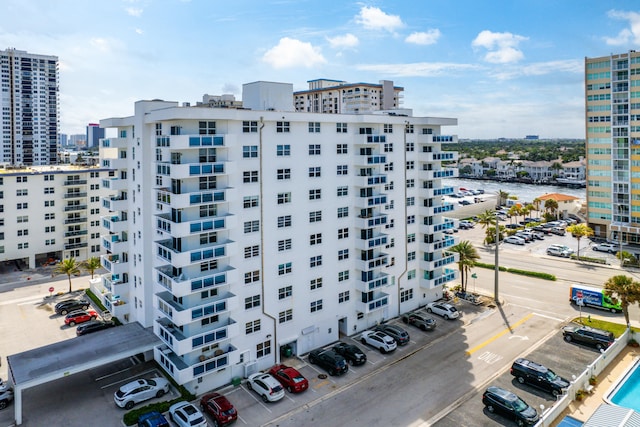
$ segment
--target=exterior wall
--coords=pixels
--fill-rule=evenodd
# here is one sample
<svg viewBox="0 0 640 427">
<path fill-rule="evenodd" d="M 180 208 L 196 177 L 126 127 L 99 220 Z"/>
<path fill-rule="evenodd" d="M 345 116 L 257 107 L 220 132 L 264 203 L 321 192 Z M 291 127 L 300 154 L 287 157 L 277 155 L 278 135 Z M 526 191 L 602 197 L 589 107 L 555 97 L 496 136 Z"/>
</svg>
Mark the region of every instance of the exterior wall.
<svg viewBox="0 0 640 427">
<path fill-rule="evenodd" d="M 360 83 L 349 83 L 341 81 L 321 79 L 309 81 L 309 90 L 294 92 L 294 101 L 295 111 L 304 112 L 339 114 L 366 114 L 386 110 L 397 110 L 401 109 L 403 88 L 394 86 L 392 81 L 383 80 L 380 84 Z"/>
<path fill-rule="evenodd" d="M 444 217 L 454 207 L 442 201 L 442 196 L 453 193 L 453 188 L 442 188 L 441 178 L 456 176 L 455 170 L 442 170 L 440 161 L 457 159 L 456 153 L 440 151 L 441 143 L 457 143 L 457 137 L 441 134 L 441 127 L 457 124 L 455 119 L 420 118 L 377 115 L 336 115 L 188 107 L 178 107 L 177 103 L 143 101 L 136 103 L 135 116 L 101 121 L 101 127 L 117 129 L 119 137 L 101 141 L 101 164 L 125 172 L 117 198 L 104 222 L 116 234 L 121 223 L 129 238 L 121 251 L 110 251 L 102 260 L 109 272 L 102 281 L 117 290 L 128 320 L 151 326 L 164 343 L 155 349 L 155 357 L 177 381 L 191 390 L 216 388 L 280 360 L 280 346 L 290 344 L 299 355 L 439 298 L 442 285 L 456 278 L 456 256 L 446 250 L 458 241 L 443 231 L 456 225 Z M 108 283 L 116 274 L 121 281 L 126 271 L 128 285 Z M 120 263 L 109 263 L 117 255 Z"/>
<path fill-rule="evenodd" d="M 73 257 L 81 261 L 102 254 L 100 234 L 101 230 L 99 218 L 100 212 L 101 177 L 106 177 L 110 171 L 105 169 L 80 167 L 54 166 L 16 169 L 12 168 L 0 170 L 2 218 L 0 249 L 0 260 L 7 261 L 20 260 L 20 267 L 34 268 L 52 260 L 59 260 Z"/>
</svg>

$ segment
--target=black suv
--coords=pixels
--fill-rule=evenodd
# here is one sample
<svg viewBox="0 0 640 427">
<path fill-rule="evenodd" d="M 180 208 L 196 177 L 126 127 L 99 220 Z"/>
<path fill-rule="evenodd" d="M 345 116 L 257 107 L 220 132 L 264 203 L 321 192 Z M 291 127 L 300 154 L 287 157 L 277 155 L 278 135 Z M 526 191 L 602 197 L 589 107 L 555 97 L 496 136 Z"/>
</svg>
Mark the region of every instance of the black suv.
<svg viewBox="0 0 640 427">
<path fill-rule="evenodd" d="M 348 372 L 348 366 L 345 360 L 345 358 L 339 355 L 332 350 L 317 349 L 311 351 L 309 355 L 309 362 L 313 364 L 317 364 L 327 371 L 331 376 L 342 374 Z"/>
<path fill-rule="evenodd" d="M 55 305 L 55 312 L 60 315 L 65 315 L 73 311 L 82 310 L 87 310 L 90 306 L 89 302 L 82 299 L 76 300 L 67 300 L 60 302 Z"/>
<path fill-rule="evenodd" d="M 395 325 L 387 324 L 382 324 L 378 326 L 373 330 L 382 332 L 391 337 L 396 341 L 397 345 L 402 346 L 408 344 L 410 340 L 410 337 L 407 331 L 400 327 Z"/>
<path fill-rule="evenodd" d="M 491 413 L 498 412 L 513 418 L 519 426 L 533 426 L 538 420 L 538 415 L 536 410 L 512 392 L 495 386 L 491 386 L 487 388 L 482 397 L 482 401 L 486 408 Z"/>
<path fill-rule="evenodd" d="M 105 321 L 95 320 L 79 325 L 76 329 L 76 335 L 79 336 L 106 329 L 116 326 L 113 321 Z"/>
<path fill-rule="evenodd" d="M 338 342 L 333 348 L 333 351 L 339 355 L 343 356 L 347 361 L 353 365 L 360 365 L 366 363 L 367 359 L 366 355 L 360 348 L 355 345 L 342 342 Z"/>
<path fill-rule="evenodd" d="M 563 336 L 565 341 L 569 342 L 573 341 L 593 346 L 595 346 L 598 350 L 605 349 L 612 345 L 615 340 L 613 333 L 606 331 L 585 326 L 575 325 L 568 325 L 563 328 Z"/>
<path fill-rule="evenodd" d="M 412 313 L 407 313 L 402 316 L 402 321 L 406 324 L 410 324 L 419 328 L 424 331 L 431 330 L 435 329 L 437 323 L 435 319 L 415 312 L 410 312 Z"/>
<path fill-rule="evenodd" d="M 534 386 L 549 392 L 556 396 L 563 394 L 569 386 L 569 382 L 565 379 L 557 375 L 551 370 L 544 366 L 523 358 L 517 358 L 514 362 L 511 368 L 510 372 L 518 381 L 521 384 L 527 383 Z"/>
</svg>

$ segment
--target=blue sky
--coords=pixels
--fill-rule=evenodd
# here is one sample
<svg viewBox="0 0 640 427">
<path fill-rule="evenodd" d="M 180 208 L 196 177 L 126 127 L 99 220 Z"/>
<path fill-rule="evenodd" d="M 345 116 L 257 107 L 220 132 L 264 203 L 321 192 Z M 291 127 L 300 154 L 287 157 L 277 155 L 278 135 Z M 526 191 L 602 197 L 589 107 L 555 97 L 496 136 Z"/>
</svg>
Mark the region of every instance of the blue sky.
<svg viewBox="0 0 640 427">
<path fill-rule="evenodd" d="M 0 20 L 0 49 L 11 48 L 60 57 L 61 132 L 83 134 L 86 124 L 105 118 L 132 115 L 134 102 L 144 98 L 196 103 L 205 94 L 217 95 L 231 93 L 241 100 L 241 84 L 261 80 L 292 83 L 295 91 L 308 88 L 307 81 L 320 78 L 376 83 L 384 78 L 404 87 L 404 107 L 413 109 L 416 116 L 458 117 L 459 126 L 449 131 L 463 138 L 521 137 L 532 133 L 544 138 L 584 138 L 584 58 L 604 56 L 640 48 L 640 4 L 635 0 L 434 0 L 353 2 L 346 0 L 226 0 L 4 0 Z"/>
</svg>

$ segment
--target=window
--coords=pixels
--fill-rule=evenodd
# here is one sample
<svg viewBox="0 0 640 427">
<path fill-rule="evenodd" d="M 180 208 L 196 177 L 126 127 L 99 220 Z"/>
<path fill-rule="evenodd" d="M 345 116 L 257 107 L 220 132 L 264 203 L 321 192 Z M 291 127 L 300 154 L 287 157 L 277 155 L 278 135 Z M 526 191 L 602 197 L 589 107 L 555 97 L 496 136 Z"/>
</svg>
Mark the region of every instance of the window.
<svg viewBox="0 0 640 427">
<path fill-rule="evenodd" d="M 284 145 L 277 145 L 277 149 L 276 152 L 277 156 L 290 156 L 290 145 L 288 144 Z"/>
<path fill-rule="evenodd" d="M 56 227 L 54 226 L 49 226 L 45 227 L 45 232 L 47 233 L 51 232 L 55 232 Z"/>
<path fill-rule="evenodd" d="M 258 122 L 256 121 L 243 121 L 243 133 L 257 133 L 258 129 Z"/>
<path fill-rule="evenodd" d="M 320 122 L 309 122 L 308 126 L 309 132 L 310 133 L 320 133 Z"/>
<path fill-rule="evenodd" d="M 338 260 L 344 260 L 349 258 L 349 249 L 338 250 Z"/>
<path fill-rule="evenodd" d="M 288 168 L 284 169 L 277 169 L 277 179 L 280 180 L 290 179 L 291 177 L 291 170 Z"/>
<path fill-rule="evenodd" d="M 337 144 L 337 154 L 348 154 L 348 151 L 347 144 Z"/>
<path fill-rule="evenodd" d="M 243 182 L 246 183 L 257 183 L 258 181 L 258 171 L 244 171 L 243 174 Z"/>
<path fill-rule="evenodd" d="M 218 264 L 217 260 L 209 260 L 209 261 L 201 263 L 200 264 L 200 268 L 201 272 L 204 272 L 214 270 L 218 268 Z"/>
<path fill-rule="evenodd" d="M 385 134 L 392 133 L 393 133 L 393 125 L 391 124 L 384 124 L 383 127 L 383 131 Z"/>
<path fill-rule="evenodd" d="M 278 292 L 278 298 L 281 300 L 292 296 L 292 286 L 286 286 L 284 287 L 279 289 Z"/>
<path fill-rule="evenodd" d="M 410 280 L 415 279 L 416 275 L 416 271 L 415 269 L 413 270 L 408 271 L 407 275 L 407 279 Z"/>
<path fill-rule="evenodd" d="M 389 172 L 394 170 L 394 167 L 393 162 L 390 162 L 385 164 L 384 169 L 385 171 Z"/>
<path fill-rule="evenodd" d="M 286 133 L 290 132 L 290 122 L 286 121 L 277 121 L 276 124 L 276 129 L 277 133 Z"/>
<path fill-rule="evenodd" d="M 416 237 L 415 233 L 412 233 L 407 235 L 407 243 L 412 243 L 416 241 Z"/>
<path fill-rule="evenodd" d="M 319 278 L 315 278 L 310 280 L 310 290 L 314 290 L 319 289 L 322 287 L 322 279 L 320 276 Z"/>
<path fill-rule="evenodd" d="M 338 239 L 344 239 L 349 237 L 349 229 L 347 228 L 341 228 L 343 229 L 338 229 Z"/>
<path fill-rule="evenodd" d="M 406 143 L 406 151 L 409 152 L 414 152 L 415 150 L 415 144 L 413 142 L 410 142 Z"/>
<path fill-rule="evenodd" d="M 288 215 L 284 216 L 279 216 L 277 220 L 277 224 L 278 228 L 291 227 L 292 223 L 291 215 Z"/>
<path fill-rule="evenodd" d="M 55 219 L 55 214 L 53 213 L 46 213 L 45 216 L 44 220 L 51 220 Z"/>
<path fill-rule="evenodd" d="M 407 170 L 411 170 L 415 169 L 415 162 L 413 161 L 407 161 L 406 164 L 406 168 Z"/>
<path fill-rule="evenodd" d="M 28 209 L 28 203 L 26 202 L 22 203 L 18 203 L 17 205 L 17 209 L 19 210 L 24 209 Z"/>
<path fill-rule="evenodd" d="M 323 301 L 321 298 L 320 300 L 314 301 L 310 303 L 310 309 L 311 313 L 322 310 L 323 306 Z"/>
<path fill-rule="evenodd" d="M 55 245 L 55 239 L 48 239 L 46 240 L 45 241 L 45 245 Z"/>
<path fill-rule="evenodd" d="M 416 258 L 416 252 L 414 251 L 410 252 L 408 252 L 407 257 L 407 261 L 414 261 Z"/>
<path fill-rule="evenodd" d="M 323 265 L 322 264 L 322 255 L 320 255 L 316 256 L 310 257 L 310 263 L 309 261 L 310 268 L 312 268 Z"/>
<path fill-rule="evenodd" d="M 309 200 L 320 200 L 321 198 L 321 189 L 311 189 L 313 190 L 309 190 Z"/>
<path fill-rule="evenodd" d="M 161 136 L 162 134 L 162 123 L 156 123 L 155 126 L 155 130 L 156 136 Z"/>
<path fill-rule="evenodd" d="M 383 147 L 384 152 L 386 153 L 393 152 L 393 143 L 385 143 Z"/>
<path fill-rule="evenodd" d="M 200 218 L 204 218 L 208 217 L 217 216 L 217 205 L 212 204 L 210 205 L 203 205 L 199 207 L 199 212 Z"/>
<path fill-rule="evenodd" d="M 258 156 L 258 146 L 243 146 L 243 158 L 257 158 Z"/>
<path fill-rule="evenodd" d="M 407 217 L 407 224 L 414 224 L 415 222 L 415 215 L 411 215 Z"/>
<path fill-rule="evenodd" d="M 349 216 L 348 211 L 348 207 L 341 207 L 337 209 L 337 217 L 340 218 L 348 217 Z"/>
<path fill-rule="evenodd" d="M 337 175 L 347 175 L 348 173 L 348 166 L 346 165 L 338 165 L 337 168 Z"/>
<path fill-rule="evenodd" d="M 271 342 L 269 341 L 265 341 L 265 342 L 257 344 L 256 348 L 257 358 L 260 358 L 269 355 L 271 352 Z"/>
<path fill-rule="evenodd" d="M 318 234 L 314 234 L 310 235 L 310 245 L 314 245 L 322 243 L 322 233 L 316 233 Z"/>
<path fill-rule="evenodd" d="M 258 219 L 253 221 L 248 221 L 244 222 L 244 232 L 245 234 L 253 232 L 258 232 L 259 230 L 259 223 Z"/>
<path fill-rule="evenodd" d="M 289 192 L 285 193 L 278 193 L 277 196 L 277 204 L 282 204 L 291 203 L 291 193 Z"/>
<path fill-rule="evenodd" d="M 215 176 L 206 176 L 202 177 L 199 177 L 199 189 L 201 190 L 216 189 L 217 187 L 217 177 Z"/>
<path fill-rule="evenodd" d="M 282 240 L 278 241 L 278 251 L 281 251 L 290 250 L 292 246 L 292 240 L 290 239 L 284 239 L 286 240 Z"/>
<path fill-rule="evenodd" d="M 292 309 L 288 309 L 279 313 L 279 323 L 284 323 L 292 320 Z"/>
<path fill-rule="evenodd" d="M 24 215 L 26 216 L 20 216 L 16 217 L 17 223 L 24 223 L 28 222 L 28 216 Z"/>
<path fill-rule="evenodd" d="M 347 128 L 347 123 L 336 123 L 336 132 L 339 133 L 347 133 L 348 127 Z M 337 153 L 340 154 L 342 153 Z"/>
<path fill-rule="evenodd" d="M 338 273 L 338 281 L 340 282 L 345 281 L 349 279 L 349 272 L 347 269 L 346 271 L 342 271 Z"/>
<path fill-rule="evenodd" d="M 260 254 L 260 250 L 259 245 L 255 245 L 253 246 L 245 247 L 244 250 L 244 257 L 245 259 L 253 257 L 258 257 Z"/>
<path fill-rule="evenodd" d="M 245 273 L 244 278 L 245 285 L 250 283 L 260 281 L 260 272 L 256 270 L 256 271 L 249 272 Z"/>
<path fill-rule="evenodd" d="M 18 249 L 28 249 L 29 245 L 28 243 L 18 243 Z"/>
<path fill-rule="evenodd" d="M 407 207 L 408 206 L 414 206 L 415 204 L 415 197 L 408 197 L 406 200 Z"/>
<path fill-rule="evenodd" d="M 278 274 L 281 275 L 287 274 L 292 272 L 292 264 L 291 262 L 287 262 L 289 263 L 279 264 L 278 269 Z"/>
<path fill-rule="evenodd" d="M 337 196 L 340 197 L 347 196 L 348 194 L 348 187 L 346 186 L 339 186 L 341 187 L 337 187 Z"/>
<path fill-rule="evenodd" d="M 322 220 L 322 211 L 315 211 L 309 213 L 309 221 L 310 223 L 319 222 Z"/>
<path fill-rule="evenodd" d="M 385 191 L 389 191 L 394 189 L 394 181 L 391 181 L 386 184 L 385 185 Z"/>
<path fill-rule="evenodd" d="M 21 183 L 26 183 L 28 181 L 27 176 L 18 176 L 16 180 L 16 182 Z"/>
<path fill-rule="evenodd" d="M 209 233 L 204 233 L 200 234 L 200 244 L 203 245 L 213 244 L 217 242 L 217 233 L 215 232 L 207 232 Z"/>
<path fill-rule="evenodd" d="M 257 196 L 245 196 L 243 200 L 243 207 L 246 208 L 258 207 L 259 203 L 259 197 Z"/>
<path fill-rule="evenodd" d="M 321 153 L 321 146 L 318 144 L 309 144 L 308 149 L 309 155 L 320 155 Z"/>
<path fill-rule="evenodd" d="M 390 219 L 388 223 L 388 224 L 385 225 L 386 230 L 387 229 L 391 229 L 394 228 L 395 222 L 395 220 L 394 219 Z"/>
<path fill-rule="evenodd" d="M 30 233 L 28 233 L 29 230 L 27 229 L 23 229 L 25 230 L 17 230 L 17 236 L 21 237 L 22 236 L 26 236 Z"/>
<path fill-rule="evenodd" d="M 44 194 L 54 194 L 55 192 L 54 187 L 45 187 L 44 190 Z"/>
<path fill-rule="evenodd" d="M 254 333 L 260 331 L 261 327 L 261 323 L 260 319 L 252 321 L 246 323 L 245 328 L 245 333 L 248 334 Z"/>
<path fill-rule="evenodd" d="M 407 179 L 406 182 L 406 187 L 409 188 L 414 188 L 415 186 L 415 180 L 413 179 Z"/>
<path fill-rule="evenodd" d="M 413 299 L 413 289 L 409 289 L 401 291 L 400 297 L 400 301 L 403 302 Z"/>
<path fill-rule="evenodd" d="M 339 303 L 343 303 L 349 301 L 350 297 L 350 293 L 349 291 L 345 291 L 338 294 L 338 301 Z"/>
<path fill-rule="evenodd" d="M 260 295 L 256 295 L 249 297 L 245 298 L 245 309 L 250 309 L 255 308 L 260 306 Z"/>
<path fill-rule="evenodd" d="M 321 167 L 309 167 L 309 177 L 320 177 L 321 175 Z"/>
<path fill-rule="evenodd" d="M 407 124 L 405 128 L 405 133 L 409 134 L 413 134 L 414 132 L 414 125 L 412 124 Z"/>
</svg>

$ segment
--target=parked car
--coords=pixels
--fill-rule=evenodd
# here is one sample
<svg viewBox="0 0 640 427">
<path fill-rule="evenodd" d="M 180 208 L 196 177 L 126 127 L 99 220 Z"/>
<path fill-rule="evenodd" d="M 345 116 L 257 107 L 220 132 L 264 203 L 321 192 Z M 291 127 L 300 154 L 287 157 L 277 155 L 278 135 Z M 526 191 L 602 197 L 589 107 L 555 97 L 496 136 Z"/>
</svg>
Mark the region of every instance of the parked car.
<svg viewBox="0 0 640 427">
<path fill-rule="evenodd" d="M 491 413 L 501 413 L 515 420 L 519 426 L 532 426 L 537 422 L 539 417 L 536 410 L 512 392 L 495 386 L 491 386 L 487 388 L 482 397 L 482 401 L 486 408 Z"/>
<path fill-rule="evenodd" d="M 527 383 L 534 386 L 551 393 L 554 397 L 565 393 L 570 384 L 569 381 L 559 376 L 543 365 L 534 362 L 524 358 L 518 358 L 513 363 L 510 372 L 517 380 L 521 384 Z"/>
<path fill-rule="evenodd" d="M 556 247 L 548 247 L 546 253 L 551 256 L 557 256 L 562 257 L 569 258 L 571 254 L 567 251 L 563 249 Z"/>
<path fill-rule="evenodd" d="M 208 423 L 202 413 L 191 403 L 184 401 L 180 401 L 170 406 L 169 411 L 168 410 L 170 419 L 180 427 L 207 427 Z"/>
<path fill-rule="evenodd" d="M 152 411 L 141 415 L 138 418 L 137 427 L 171 427 L 167 419 L 160 412 L 156 411 Z"/>
<path fill-rule="evenodd" d="M 614 254 L 618 252 L 619 246 L 619 245 L 611 243 L 600 243 L 593 246 L 592 249 L 595 251 L 607 252 L 611 254 Z"/>
<path fill-rule="evenodd" d="M 550 229 L 550 232 L 555 235 L 564 236 L 565 234 L 566 233 L 564 228 L 556 226 L 555 226 Z"/>
<path fill-rule="evenodd" d="M 407 331 L 400 327 L 395 325 L 389 324 L 380 324 L 373 330 L 382 332 L 389 336 L 393 338 L 398 345 L 403 346 L 410 342 L 410 337 Z"/>
<path fill-rule="evenodd" d="M 88 310 L 90 306 L 89 302 L 82 299 L 74 299 L 70 300 L 66 300 L 59 303 L 55 305 L 55 310 L 56 314 L 61 315 L 66 315 L 72 311 L 83 310 Z"/>
<path fill-rule="evenodd" d="M 342 342 L 340 342 L 333 346 L 333 350 L 339 355 L 343 356 L 351 365 L 360 365 L 366 363 L 367 359 L 366 355 L 360 348 L 355 345 Z"/>
<path fill-rule="evenodd" d="M 548 247 L 549 248 L 556 248 L 562 251 L 565 251 L 569 253 L 569 254 L 573 254 L 575 251 L 569 247 L 565 245 L 555 244 L 553 244 Z"/>
<path fill-rule="evenodd" d="M 308 380 L 294 368 L 281 364 L 276 364 L 269 369 L 268 373 L 278 380 L 285 389 L 291 393 L 299 393 L 308 389 Z"/>
<path fill-rule="evenodd" d="M 344 357 L 330 349 L 326 350 L 322 349 L 315 349 L 310 352 L 308 357 L 311 364 L 316 364 L 323 368 L 332 376 L 344 374 L 348 371 L 348 366 Z"/>
<path fill-rule="evenodd" d="M 506 243 L 514 244 L 519 245 L 525 245 L 526 240 L 522 238 L 517 236 L 509 236 L 502 240 Z"/>
<path fill-rule="evenodd" d="M 96 311 L 92 310 L 86 311 L 83 310 L 79 311 L 75 311 L 67 314 L 64 321 L 66 325 L 71 326 L 75 326 L 76 324 L 83 323 L 96 319 L 98 315 Z"/>
<path fill-rule="evenodd" d="M 110 328 L 116 326 L 114 322 L 112 321 L 99 320 L 95 320 L 84 323 L 80 325 L 76 328 L 76 335 L 79 336 L 91 333 Z"/>
<path fill-rule="evenodd" d="M 508 229 L 517 229 L 521 226 L 517 224 L 506 224 L 504 227 Z"/>
<path fill-rule="evenodd" d="M 397 344 L 393 338 L 383 332 L 379 331 L 368 330 L 363 332 L 360 339 L 363 344 L 369 345 L 379 350 L 383 354 L 394 351 L 397 347 Z"/>
<path fill-rule="evenodd" d="M 570 342 L 574 341 L 596 347 L 598 350 L 607 348 L 612 345 L 615 340 L 613 333 L 595 328 L 573 324 L 565 326 L 562 330 L 565 341 Z"/>
<path fill-rule="evenodd" d="M 419 328 L 424 331 L 434 330 L 437 324 L 436 320 L 431 317 L 420 314 L 416 312 L 412 312 L 406 313 L 402 316 L 402 321 L 406 324 L 410 324 Z"/>
<path fill-rule="evenodd" d="M 0 378 L 0 410 L 6 408 L 14 399 L 14 394 L 13 389 L 8 385 L 10 384 L 4 383 Z"/>
<path fill-rule="evenodd" d="M 532 242 L 534 239 L 533 235 L 529 233 L 527 233 L 523 231 L 518 231 L 514 236 L 518 237 L 524 240 L 526 244 L 527 243 Z"/>
<path fill-rule="evenodd" d="M 458 310 L 452 305 L 447 303 L 441 303 L 434 302 L 427 304 L 426 309 L 428 313 L 434 313 L 442 317 L 447 320 L 452 319 L 458 318 L 460 314 Z"/>
<path fill-rule="evenodd" d="M 128 410 L 132 409 L 135 404 L 154 398 L 160 398 L 169 391 L 169 382 L 165 378 L 157 377 L 152 379 L 139 379 L 128 383 L 120 387 L 114 394 L 114 400 L 117 406 Z"/>
<path fill-rule="evenodd" d="M 261 397 L 264 402 L 274 402 L 283 398 L 285 394 L 284 389 L 280 383 L 272 376 L 266 373 L 259 372 L 253 374 L 248 377 L 247 386 L 249 390 L 253 390 Z"/>
<path fill-rule="evenodd" d="M 214 425 L 217 425 L 221 427 L 227 425 L 236 421 L 238 417 L 238 412 L 226 397 L 218 393 L 210 393 L 203 396 L 200 400 L 200 409 L 210 415 L 214 421 Z"/>
<path fill-rule="evenodd" d="M 469 229 L 474 228 L 475 224 L 473 222 L 465 220 L 463 220 L 459 222 L 459 228 L 462 229 Z"/>
</svg>

